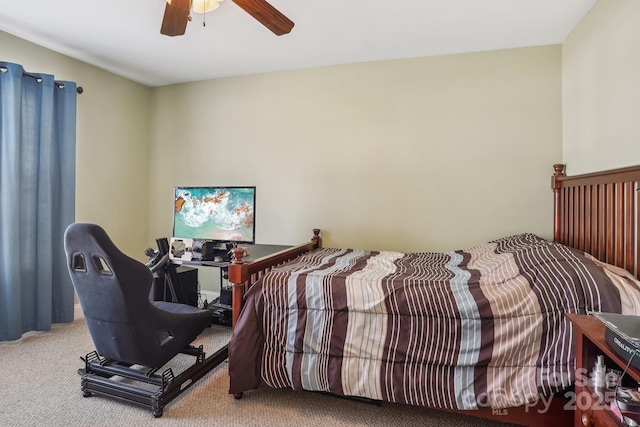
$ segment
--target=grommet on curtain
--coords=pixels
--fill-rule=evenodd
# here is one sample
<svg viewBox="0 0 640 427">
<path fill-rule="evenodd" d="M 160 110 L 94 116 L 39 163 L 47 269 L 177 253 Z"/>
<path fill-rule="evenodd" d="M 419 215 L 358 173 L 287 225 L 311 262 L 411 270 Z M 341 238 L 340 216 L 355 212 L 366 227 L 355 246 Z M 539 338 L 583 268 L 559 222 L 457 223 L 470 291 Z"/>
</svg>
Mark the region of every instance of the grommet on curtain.
<svg viewBox="0 0 640 427">
<path fill-rule="evenodd" d="M 64 82 L 55 82 L 57 87 L 60 89 L 64 89 L 65 87 L 65 86 Z M 75 89 L 78 94 L 82 94 L 84 91 L 83 87 L 79 86 Z"/>
<path fill-rule="evenodd" d="M 25 71 L 24 75 L 32 78 L 36 80 L 37 81 L 35 82 L 42 83 L 43 79 L 39 76 L 37 74 L 27 73 Z M 9 71 L 8 67 L 4 65 L 0 65 L 0 71 L 1 73 L 5 73 Z M 63 90 L 65 86 L 63 82 L 55 82 L 58 88 Z M 75 89 L 78 94 L 82 94 L 84 91 L 83 87 L 79 86 Z"/>
</svg>

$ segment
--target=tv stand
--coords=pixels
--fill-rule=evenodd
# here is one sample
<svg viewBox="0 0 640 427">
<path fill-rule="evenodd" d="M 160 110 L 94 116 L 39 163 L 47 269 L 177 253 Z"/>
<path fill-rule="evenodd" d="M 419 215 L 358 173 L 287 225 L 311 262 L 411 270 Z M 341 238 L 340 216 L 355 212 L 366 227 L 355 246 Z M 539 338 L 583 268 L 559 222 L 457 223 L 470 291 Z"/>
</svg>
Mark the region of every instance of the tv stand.
<svg viewBox="0 0 640 427">
<path fill-rule="evenodd" d="M 171 260 L 194 261 L 198 262 L 202 261 L 231 262 L 231 250 L 237 246 L 237 243 L 203 239 L 181 238 L 171 237 Z"/>
<path fill-rule="evenodd" d="M 232 260 L 230 252 L 234 247 L 232 242 L 230 248 L 224 247 L 224 251 L 221 249 L 213 249 L 214 256 L 204 259 L 198 256 L 194 257 L 192 251 L 186 251 L 178 252 L 174 250 L 174 244 L 178 241 L 191 244 L 192 239 L 178 239 L 172 238 L 172 254 L 170 261 L 175 264 L 179 264 L 195 266 L 206 266 L 223 268 L 228 267 Z M 252 261 L 275 253 L 284 250 L 288 249 L 292 246 L 282 245 L 253 244 L 255 245 L 242 245 L 242 247 L 248 249 L 243 257 L 244 261 Z M 186 249 L 191 249 L 191 246 L 185 246 Z M 216 258 L 217 255 L 221 258 Z"/>
</svg>

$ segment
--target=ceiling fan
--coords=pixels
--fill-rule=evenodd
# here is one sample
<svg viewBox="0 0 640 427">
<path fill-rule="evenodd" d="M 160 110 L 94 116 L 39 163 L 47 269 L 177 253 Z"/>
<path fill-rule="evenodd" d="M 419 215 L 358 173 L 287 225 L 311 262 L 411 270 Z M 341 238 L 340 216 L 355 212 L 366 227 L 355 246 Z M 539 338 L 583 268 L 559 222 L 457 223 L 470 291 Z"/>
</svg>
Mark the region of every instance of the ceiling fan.
<svg viewBox="0 0 640 427">
<path fill-rule="evenodd" d="M 279 36 L 290 32 L 295 24 L 265 0 L 231 0 L 275 34 Z M 192 5 L 192 0 L 167 0 L 160 33 L 169 36 L 174 36 L 183 35 L 186 30 L 187 22 L 191 20 L 190 12 Z M 217 0 L 209 0 L 214 2 Z"/>
</svg>

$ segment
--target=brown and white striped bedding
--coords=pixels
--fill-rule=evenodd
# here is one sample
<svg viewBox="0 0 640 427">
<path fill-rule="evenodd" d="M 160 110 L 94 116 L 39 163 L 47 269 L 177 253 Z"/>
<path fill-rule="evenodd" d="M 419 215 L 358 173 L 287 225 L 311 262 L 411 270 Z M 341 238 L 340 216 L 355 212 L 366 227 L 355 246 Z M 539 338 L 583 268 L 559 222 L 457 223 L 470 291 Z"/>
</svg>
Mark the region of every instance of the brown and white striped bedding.
<svg viewBox="0 0 640 427">
<path fill-rule="evenodd" d="M 265 386 L 321 391 L 424 406 L 463 409 L 483 407 L 502 408 L 522 405 L 565 388 L 573 382 L 574 360 L 571 325 L 564 317 L 564 313 L 583 313 L 588 310 L 614 312 L 638 312 L 640 297 L 638 282 L 576 250 L 541 239 L 530 233 L 501 239 L 468 249 L 445 253 L 408 253 L 337 249 L 317 249 L 269 272 L 247 293 L 245 306 L 236 326 L 229 350 L 230 392 L 234 394 Z"/>
</svg>

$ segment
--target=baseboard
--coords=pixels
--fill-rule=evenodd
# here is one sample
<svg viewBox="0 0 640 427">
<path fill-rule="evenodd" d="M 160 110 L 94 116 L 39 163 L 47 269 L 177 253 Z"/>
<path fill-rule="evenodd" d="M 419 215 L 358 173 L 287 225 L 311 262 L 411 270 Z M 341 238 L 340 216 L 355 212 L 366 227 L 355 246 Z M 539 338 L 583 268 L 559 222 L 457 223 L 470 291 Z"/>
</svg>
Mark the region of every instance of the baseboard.
<svg viewBox="0 0 640 427">
<path fill-rule="evenodd" d="M 74 305 L 74 320 L 84 318 L 84 315 L 81 307 L 79 303 Z"/>
</svg>

